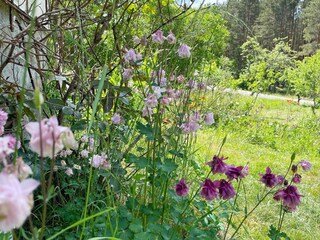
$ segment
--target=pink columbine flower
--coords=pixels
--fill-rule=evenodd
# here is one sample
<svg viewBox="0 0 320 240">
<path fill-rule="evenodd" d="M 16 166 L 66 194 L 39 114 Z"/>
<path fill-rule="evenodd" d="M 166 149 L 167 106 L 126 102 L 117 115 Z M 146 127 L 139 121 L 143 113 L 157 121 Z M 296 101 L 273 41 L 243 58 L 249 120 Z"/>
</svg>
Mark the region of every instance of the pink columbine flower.
<svg viewBox="0 0 320 240">
<path fill-rule="evenodd" d="M 171 101 L 171 99 L 165 96 L 160 100 L 162 101 L 160 101 L 162 105 L 169 105 Z"/>
<path fill-rule="evenodd" d="M 67 129 L 61 133 L 60 137 L 64 146 L 67 150 L 66 151 L 67 155 L 71 155 L 72 154 L 72 150 L 71 152 L 70 149 L 74 149 L 74 150 L 78 149 L 78 143 L 75 138 L 73 133 L 72 132 L 69 128 L 65 128 Z"/>
<path fill-rule="evenodd" d="M 153 108 L 157 106 L 158 102 L 156 94 L 149 94 L 147 98 L 145 99 L 145 103 L 146 107 Z"/>
<path fill-rule="evenodd" d="M 179 75 L 177 78 L 177 82 L 180 83 L 184 82 L 185 81 L 185 77 L 183 75 Z"/>
<path fill-rule="evenodd" d="M 15 175 L 2 172 L 0 175 L 0 231 L 7 232 L 12 230 L 12 229 L 21 227 L 27 217 L 31 214 L 31 210 L 33 206 L 33 196 L 32 191 L 36 189 L 40 183 L 33 179 L 27 179 L 20 182 Z"/>
<path fill-rule="evenodd" d="M 80 156 L 83 158 L 88 158 L 89 155 L 89 151 L 85 149 L 80 152 Z"/>
<path fill-rule="evenodd" d="M 223 180 L 220 180 L 220 183 L 218 188 L 219 190 L 219 194 L 222 199 L 226 200 L 232 198 L 236 195 L 235 191 L 233 187 L 230 183 L 225 180 L 221 179 Z"/>
<path fill-rule="evenodd" d="M 85 135 L 81 137 L 80 141 L 84 143 L 88 143 L 89 139 L 90 138 L 86 135 Z"/>
<path fill-rule="evenodd" d="M 111 169 L 111 165 L 110 162 L 105 159 L 104 159 L 101 164 L 100 167 L 101 168 L 107 170 Z"/>
<path fill-rule="evenodd" d="M 190 49 L 191 49 L 188 45 L 184 44 L 181 44 L 180 48 L 178 49 L 178 53 L 179 57 L 184 58 L 189 58 L 191 54 Z"/>
<path fill-rule="evenodd" d="M 134 49 L 130 48 L 132 49 L 129 49 L 126 53 L 124 59 L 125 57 L 125 61 L 129 63 L 129 62 L 133 62 L 134 63 L 141 60 L 142 58 L 141 54 L 140 53 L 136 53 Z"/>
<path fill-rule="evenodd" d="M 211 167 L 212 174 L 222 173 L 222 174 L 226 172 L 228 168 L 228 165 L 223 161 L 227 159 L 222 156 L 223 157 L 218 157 L 216 154 L 211 161 L 207 163 L 205 163 Z"/>
<path fill-rule="evenodd" d="M 35 152 L 44 157 L 53 157 L 64 148 L 64 143 L 68 148 L 75 144 L 74 136 L 73 135 L 69 128 L 59 126 L 57 118 L 54 116 L 49 119 L 45 119 L 41 120 L 40 125 L 39 122 L 31 122 L 26 124 L 25 128 L 27 132 L 31 134 L 30 145 L 31 150 Z M 41 128 L 42 136 L 40 136 L 40 126 L 41 124 Z M 42 151 L 40 150 L 42 145 Z M 53 151 L 54 148 L 54 153 Z"/>
<path fill-rule="evenodd" d="M 22 158 L 20 157 L 19 156 L 16 160 L 15 164 L 13 164 L 13 163 L 6 166 L 5 167 L 2 171 L 8 174 L 14 174 L 15 176 L 21 180 L 23 180 L 27 178 L 28 176 L 32 174 L 32 171 L 29 165 L 25 164 Z"/>
<path fill-rule="evenodd" d="M 303 160 L 299 163 L 300 165 L 304 171 L 308 171 L 312 168 L 312 164 L 309 162 L 305 160 Z"/>
<path fill-rule="evenodd" d="M 207 114 L 206 112 L 204 119 L 204 123 L 207 125 L 211 125 L 215 122 L 213 113 L 212 112 L 208 112 Z"/>
<path fill-rule="evenodd" d="M 142 110 L 142 116 L 144 117 L 148 117 L 152 116 L 153 113 L 152 108 L 145 106 Z"/>
<path fill-rule="evenodd" d="M 169 44 L 174 44 L 176 42 L 176 38 L 174 34 L 173 34 L 171 30 L 166 38 Z"/>
<path fill-rule="evenodd" d="M 121 123 L 122 119 L 121 115 L 117 113 L 115 113 L 111 119 L 111 120 L 113 124 L 117 125 Z"/>
<path fill-rule="evenodd" d="M 72 168 L 68 167 L 67 167 L 65 171 L 65 174 L 69 176 L 72 176 L 73 175 L 73 171 Z"/>
<path fill-rule="evenodd" d="M 1 109 L 0 110 L 0 126 L 3 127 L 6 123 L 8 119 L 8 114 L 4 111 Z"/>
<path fill-rule="evenodd" d="M 200 122 L 201 118 L 200 112 L 196 111 L 195 111 L 193 115 L 192 115 L 190 119 L 192 120 L 190 121 L 199 122 Z"/>
<path fill-rule="evenodd" d="M 271 188 L 278 184 L 278 177 L 274 174 L 272 174 L 271 170 L 268 166 L 266 169 L 266 174 L 260 174 L 261 178 L 260 181 L 264 183 L 267 187 Z"/>
<path fill-rule="evenodd" d="M 220 185 L 220 182 L 217 180 L 213 182 L 209 179 L 206 179 L 204 183 L 202 185 L 202 189 L 200 193 L 200 195 L 208 201 L 210 201 L 217 197 L 218 197 L 218 193 L 217 189 Z"/>
<path fill-rule="evenodd" d="M 176 184 L 175 189 L 177 195 L 182 197 L 188 195 L 189 189 L 189 188 L 185 182 L 183 178 L 182 178 L 179 183 Z"/>
<path fill-rule="evenodd" d="M 287 189 L 278 190 L 274 195 L 274 200 L 279 201 L 281 200 L 283 202 L 284 206 L 286 206 L 288 210 L 292 212 L 296 210 L 297 206 L 299 205 L 301 201 L 300 198 L 302 195 L 298 191 L 297 187 L 291 185 L 286 188 Z"/>
<path fill-rule="evenodd" d="M 152 34 L 152 42 L 156 43 L 163 44 L 163 43 L 165 39 L 164 35 L 163 37 L 163 32 L 161 30 L 157 30 L 156 32 Z"/>
<path fill-rule="evenodd" d="M 98 155 L 94 155 L 90 161 L 89 163 L 95 168 L 98 168 L 102 165 L 104 160 L 105 160 L 104 158 Z"/>
<path fill-rule="evenodd" d="M 124 81 L 127 81 L 131 79 L 133 75 L 133 70 L 131 69 L 124 69 L 122 75 Z"/>
<path fill-rule="evenodd" d="M 183 133 L 187 134 L 195 132 L 199 129 L 200 129 L 200 125 L 196 122 L 192 121 L 188 121 L 190 122 L 183 123 L 180 127 Z"/>
<path fill-rule="evenodd" d="M 10 138 L 6 136 L 2 137 L 0 137 L 0 161 L 5 161 L 6 157 L 10 155 L 10 154 L 14 152 L 14 149 L 10 147 Z"/>
</svg>

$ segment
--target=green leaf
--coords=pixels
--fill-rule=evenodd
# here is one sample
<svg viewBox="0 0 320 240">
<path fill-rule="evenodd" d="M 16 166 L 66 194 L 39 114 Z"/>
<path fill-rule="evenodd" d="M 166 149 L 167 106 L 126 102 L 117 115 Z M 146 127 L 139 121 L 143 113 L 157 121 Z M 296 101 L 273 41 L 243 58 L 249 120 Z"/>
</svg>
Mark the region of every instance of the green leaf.
<svg viewBox="0 0 320 240">
<path fill-rule="evenodd" d="M 175 150 L 171 150 L 168 152 L 175 156 L 182 158 L 183 158 L 184 155 L 181 153 Z"/>
<path fill-rule="evenodd" d="M 73 115 L 74 111 L 71 107 L 67 106 L 64 106 L 62 109 L 63 114 L 68 115 Z"/>
<path fill-rule="evenodd" d="M 157 167 L 163 171 L 169 173 L 170 173 L 177 169 L 178 165 L 175 163 L 170 159 L 166 159 L 164 163 L 162 164 L 158 164 L 158 166 Z"/>
<path fill-rule="evenodd" d="M 145 125 L 143 125 L 140 121 L 139 123 L 138 121 L 137 126 L 136 126 L 140 133 L 146 136 L 148 140 L 154 140 L 155 138 L 153 131 L 153 129 L 149 124 Z"/>
<path fill-rule="evenodd" d="M 81 120 L 77 122 L 71 126 L 71 130 L 74 131 L 78 131 L 85 130 L 87 127 L 87 121 L 85 120 Z"/>
<path fill-rule="evenodd" d="M 65 105 L 65 104 L 61 99 L 55 98 L 51 98 L 53 99 L 48 99 L 50 100 L 46 101 L 46 105 L 47 104 L 49 108 L 51 108 L 55 110 L 61 110 Z"/>
<path fill-rule="evenodd" d="M 132 232 L 137 233 L 142 232 L 143 229 L 142 222 L 140 219 L 134 219 L 132 223 L 130 224 L 129 228 Z"/>
<path fill-rule="evenodd" d="M 287 235 L 286 233 L 282 232 L 281 232 L 272 225 L 269 228 L 268 237 L 272 240 L 282 240 L 280 239 L 290 240 L 290 239 Z"/>
<path fill-rule="evenodd" d="M 131 153 L 129 154 L 128 154 L 126 158 L 126 162 L 130 163 L 134 163 L 136 167 L 140 168 L 144 168 L 148 166 L 148 159 L 143 157 L 139 157 Z"/>
</svg>

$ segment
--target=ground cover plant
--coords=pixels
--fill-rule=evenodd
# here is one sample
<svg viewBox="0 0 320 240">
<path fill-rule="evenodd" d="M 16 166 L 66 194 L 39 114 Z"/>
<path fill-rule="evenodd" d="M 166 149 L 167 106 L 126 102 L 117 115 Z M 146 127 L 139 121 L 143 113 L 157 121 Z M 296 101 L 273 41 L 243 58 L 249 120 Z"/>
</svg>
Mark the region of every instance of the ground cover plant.
<svg viewBox="0 0 320 240">
<path fill-rule="evenodd" d="M 307 194 L 317 194 L 304 186 L 308 184 L 308 176 L 312 179 L 313 152 L 308 152 L 311 140 L 317 138 L 317 130 L 307 136 L 299 123 L 317 129 L 316 108 L 310 121 L 295 119 L 297 127 L 292 123 L 272 122 L 248 117 L 261 113 L 256 107 L 256 100 L 252 99 L 241 106 L 234 100 L 225 103 L 226 93 L 217 91 L 214 87 L 218 83 L 201 73 L 203 69 L 207 72 L 220 61 L 228 32 L 216 7 L 193 9 L 191 3 L 178 4 L 172 1 L 115 1 L 102 2 L 80 1 L 53 2 L 51 12 L 39 18 L 32 18 L 24 36 L 26 57 L 25 70 L 21 80 L 13 83 L 6 79 L 1 79 L 0 142 L 0 225 L 1 237 L 5 239 L 210 239 L 232 239 L 244 236 L 243 229 L 251 233 L 249 219 L 259 222 L 254 212 L 265 210 L 271 203 L 272 217 L 262 233 L 262 238 L 279 239 L 290 239 L 291 231 L 285 226 L 286 218 L 299 211 Z M 262 165 L 235 159 L 237 152 L 228 152 L 227 144 L 244 139 L 249 144 L 282 151 L 284 146 L 280 140 L 284 135 L 289 142 L 286 146 L 285 162 L 267 162 Z M 38 79 L 27 82 L 28 67 L 32 64 L 31 58 L 38 45 L 32 34 L 43 30 L 38 24 L 48 24 L 46 31 L 46 63 L 44 68 L 38 63 Z M 206 155 L 197 146 L 197 141 L 206 136 L 205 132 L 218 128 L 219 135 L 210 145 L 210 154 Z M 247 190 L 247 179 L 257 192 Z M 251 151 L 251 158 L 258 157 L 259 152 Z"/>
</svg>

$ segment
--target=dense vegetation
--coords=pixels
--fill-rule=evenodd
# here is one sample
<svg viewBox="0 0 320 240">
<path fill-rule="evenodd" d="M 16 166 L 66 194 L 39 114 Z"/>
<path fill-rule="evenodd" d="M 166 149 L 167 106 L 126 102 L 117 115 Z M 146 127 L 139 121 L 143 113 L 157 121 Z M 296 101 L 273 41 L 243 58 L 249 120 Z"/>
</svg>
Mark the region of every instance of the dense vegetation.
<svg viewBox="0 0 320 240">
<path fill-rule="evenodd" d="M 8 78 L 0 77 L 0 232 L 4 239 L 221 239 L 245 238 L 252 235 L 259 238 L 284 239 L 301 237 L 312 239 L 311 232 L 290 232 L 293 215 L 309 201 L 313 203 L 318 196 L 316 191 L 308 189 L 317 174 L 310 170 L 320 151 L 315 147 L 318 134 L 317 106 L 320 97 L 319 44 L 319 30 L 315 10 L 319 1 L 281 1 L 229 0 L 225 5 L 213 6 L 202 4 L 200 8 L 193 7 L 193 2 L 165 0 L 149 1 L 104 1 L 98 0 L 60 1 L 51 0 L 47 13 L 39 17 L 26 18 L 27 27 L 16 36 L 1 35 L 1 44 L 7 44 L 5 50 L 10 49 L 0 67 L 1 71 L 10 64 L 23 65 L 24 73 Z M 313 99 L 312 114 L 306 119 L 294 118 L 289 121 L 266 120 L 256 98 L 237 98 L 224 91 L 229 87 L 237 87 L 258 92 L 288 93 Z M 256 228 L 247 223 L 251 217 L 260 225 L 266 215 L 258 215 L 269 206 L 268 213 L 273 216 L 263 223 L 262 231 L 255 235 Z M 229 144 L 239 147 L 249 157 L 244 159 Z M 308 208 L 303 215 L 305 219 L 317 216 Z M 297 114 L 312 112 L 295 104 Z M 254 162 L 253 158 L 260 159 L 261 154 L 265 154 L 264 162 Z M 277 155 L 281 161 L 268 159 Z M 202 141 L 215 135 L 215 140 Z M 23 28 L 18 23 L 10 27 Z M 252 191 L 248 191 L 247 186 L 253 186 Z M 288 217 L 290 225 L 284 225 Z M 312 129 L 311 135 L 305 129 Z"/>
</svg>

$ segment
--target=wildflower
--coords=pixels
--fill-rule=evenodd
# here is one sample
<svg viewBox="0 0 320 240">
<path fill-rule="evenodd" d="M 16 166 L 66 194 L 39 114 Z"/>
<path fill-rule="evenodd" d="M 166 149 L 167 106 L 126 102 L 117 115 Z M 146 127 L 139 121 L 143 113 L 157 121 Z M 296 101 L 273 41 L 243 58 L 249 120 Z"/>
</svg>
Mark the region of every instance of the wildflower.
<svg viewBox="0 0 320 240">
<path fill-rule="evenodd" d="M 8 114 L 4 111 L 1 109 L 0 110 L 0 126 L 2 126 L 3 127 L 6 123 L 8 119 Z"/>
<path fill-rule="evenodd" d="M 150 117 L 153 113 L 152 108 L 145 106 L 142 111 L 142 116 L 145 117 Z"/>
<path fill-rule="evenodd" d="M 286 207 L 287 207 L 290 212 L 295 211 L 297 206 L 299 205 L 301 201 L 300 198 L 302 196 L 298 191 L 297 187 L 291 185 L 286 188 L 281 190 L 278 190 L 274 195 L 274 200 L 279 201 L 281 200 Z"/>
<path fill-rule="evenodd" d="M 197 123 L 192 121 L 188 121 L 190 122 L 183 123 L 180 127 L 183 133 L 190 134 L 188 133 L 196 132 L 200 127 L 201 126 Z"/>
<path fill-rule="evenodd" d="M 32 174 L 32 172 L 31 167 L 24 163 L 23 159 L 20 157 L 19 156 L 16 160 L 15 164 L 11 163 L 13 164 L 6 165 L 4 169 L 2 170 L 8 174 L 13 174 L 18 178 L 21 180 L 23 180 L 27 178 L 28 176 Z"/>
<path fill-rule="evenodd" d="M 164 93 L 165 91 L 165 89 L 158 86 L 152 86 L 152 87 L 153 92 L 156 96 L 158 100 L 161 96 L 163 91 Z"/>
<path fill-rule="evenodd" d="M 75 165 L 74 163 L 73 168 L 77 170 L 81 170 L 81 166 L 76 164 Z"/>
<path fill-rule="evenodd" d="M 68 167 L 67 167 L 65 171 L 65 174 L 69 176 L 72 176 L 73 175 L 73 171 L 72 168 Z"/>
<path fill-rule="evenodd" d="M 156 94 L 149 94 L 147 98 L 145 100 L 146 107 L 153 108 L 157 106 L 158 102 Z"/>
<path fill-rule="evenodd" d="M 89 139 L 90 138 L 86 135 L 85 135 L 81 137 L 80 141 L 84 143 L 88 143 Z"/>
<path fill-rule="evenodd" d="M 0 161 L 4 161 L 8 155 L 9 155 L 14 152 L 14 149 L 10 147 L 10 138 L 6 136 L 2 137 L 0 137 Z"/>
<path fill-rule="evenodd" d="M 200 112 L 196 111 L 195 111 L 193 115 L 191 116 L 191 120 L 195 122 L 200 122 L 201 118 Z"/>
<path fill-rule="evenodd" d="M 133 75 L 133 73 L 132 69 L 124 69 L 122 74 L 123 80 L 127 81 L 131 79 Z"/>
<path fill-rule="evenodd" d="M 83 149 L 80 153 L 80 156 L 83 158 L 87 158 L 89 155 L 89 151 L 84 149 L 84 151 Z"/>
<path fill-rule="evenodd" d="M 128 50 L 127 51 L 124 58 L 125 58 L 125 61 L 129 63 L 132 62 L 134 63 L 141 60 L 142 58 L 141 54 L 140 53 L 136 53 L 134 49 L 130 48 L 132 49 Z"/>
<path fill-rule="evenodd" d="M 190 87 L 188 88 L 192 89 L 196 88 L 197 84 L 196 81 L 193 80 L 189 80 L 186 85 L 188 86 L 186 87 Z"/>
<path fill-rule="evenodd" d="M 292 180 L 295 184 L 296 182 L 296 184 L 301 182 L 301 175 L 300 175 L 296 173 L 293 177 Z"/>
<path fill-rule="evenodd" d="M 165 105 L 169 105 L 171 101 L 171 99 L 165 96 L 161 99 L 161 104 Z"/>
<path fill-rule="evenodd" d="M 220 173 L 225 173 L 227 170 L 228 166 L 224 161 L 224 160 L 228 159 L 223 157 L 223 156 L 219 158 L 219 157 L 215 155 L 211 161 L 206 164 L 209 165 L 213 174 Z"/>
<path fill-rule="evenodd" d="M 111 169 L 111 165 L 110 162 L 105 159 L 104 159 L 101 164 L 100 167 L 103 169 L 107 170 Z"/>
<path fill-rule="evenodd" d="M 9 139 L 9 143 L 8 144 L 9 148 L 10 148 L 14 150 L 15 150 L 15 147 L 17 143 L 17 149 L 21 148 L 20 147 L 20 143 L 19 141 L 17 142 L 16 138 L 9 134 L 4 137 L 7 137 Z"/>
<path fill-rule="evenodd" d="M 163 32 L 161 30 L 157 30 L 153 35 L 152 33 L 152 42 L 156 43 L 163 44 L 163 43 L 165 39 L 164 35 L 163 37 Z"/>
<path fill-rule="evenodd" d="M 133 41 L 135 44 L 140 44 L 140 38 L 136 36 L 134 36 Z"/>
<path fill-rule="evenodd" d="M 111 119 L 112 123 L 117 125 L 121 123 L 122 119 L 121 115 L 117 113 L 115 113 Z"/>
<path fill-rule="evenodd" d="M 177 78 L 177 82 L 180 83 L 184 82 L 185 78 L 183 75 L 179 75 Z"/>
<path fill-rule="evenodd" d="M 65 167 L 67 165 L 65 161 L 63 160 L 61 160 L 61 166 Z"/>
<path fill-rule="evenodd" d="M 280 186 L 284 184 L 286 180 L 285 180 L 284 176 L 280 175 L 277 175 L 277 181 L 279 182 L 276 184 Z"/>
<path fill-rule="evenodd" d="M 261 174 L 259 175 L 263 177 L 259 180 L 262 182 L 268 187 L 272 188 L 273 187 L 278 184 L 278 179 L 276 175 L 271 173 L 271 170 L 268 166 L 266 169 L 266 174 Z"/>
<path fill-rule="evenodd" d="M 173 34 L 171 30 L 166 38 L 169 44 L 174 44 L 176 42 L 176 38 L 174 34 Z"/>
<path fill-rule="evenodd" d="M 306 171 L 310 170 L 312 166 L 313 165 L 309 162 L 305 160 L 301 160 L 303 161 L 299 161 L 301 162 L 299 163 L 303 170 Z"/>
<path fill-rule="evenodd" d="M 210 125 L 214 123 L 215 122 L 214 117 L 212 112 L 207 112 L 209 113 L 206 113 L 204 118 L 204 122 L 206 125 Z"/>
<path fill-rule="evenodd" d="M 188 195 L 189 189 L 183 178 L 182 178 L 179 183 L 176 184 L 175 189 L 177 195 L 182 197 Z"/>
<path fill-rule="evenodd" d="M 200 195 L 208 201 L 210 201 L 217 197 L 218 195 L 217 187 L 218 188 L 220 184 L 221 183 L 217 180 L 213 182 L 209 179 L 206 179 L 204 183 L 202 185 L 202 189 L 200 193 Z"/>
<path fill-rule="evenodd" d="M 72 152 L 70 152 L 70 149 L 72 149 L 76 150 L 78 148 L 78 144 L 76 140 L 75 139 L 74 135 L 70 129 L 68 128 L 67 128 L 61 133 L 60 137 L 65 148 L 67 148 L 67 153 L 66 151 L 67 156 L 72 154 Z"/>
<path fill-rule="evenodd" d="M 54 116 L 49 119 L 44 119 L 39 122 L 32 122 L 28 123 L 25 127 L 27 132 L 31 134 L 30 145 L 31 150 L 35 152 L 44 157 L 52 157 L 62 150 L 64 147 L 64 143 L 68 147 L 75 143 L 74 137 L 72 133 L 69 128 L 65 127 L 58 126 L 58 119 Z M 40 134 L 40 125 L 41 127 L 41 137 Z M 66 133 L 62 136 L 62 135 L 63 133 Z"/>
<path fill-rule="evenodd" d="M 20 182 L 15 175 L 2 172 L 0 175 L 0 231 L 7 232 L 12 230 L 12 229 L 21 227 L 25 220 L 30 215 L 33 204 L 33 196 L 32 191 L 36 189 L 39 184 L 36 180 L 32 179 L 27 179 Z"/>
<path fill-rule="evenodd" d="M 197 85 L 199 86 L 197 86 L 199 90 L 205 90 L 206 88 L 206 84 L 202 82 Z"/>
<path fill-rule="evenodd" d="M 229 165 L 231 166 L 228 166 L 226 171 L 225 173 L 229 180 L 230 181 L 234 179 L 243 178 L 245 177 L 245 174 L 243 172 L 244 167 L 242 166 L 235 167 L 234 165 Z"/>
<path fill-rule="evenodd" d="M 191 54 L 190 51 L 191 48 L 187 45 L 185 44 L 181 44 L 180 48 L 178 49 L 178 53 L 179 57 L 184 58 L 189 58 Z"/>
<path fill-rule="evenodd" d="M 102 164 L 105 159 L 98 155 L 94 155 L 90 161 L 89 163 L 95 168 L 99 168 Z"/>
<path fill-rule="evenodd" d="M 219 190 L 219 194 L 222 199 L 226 200 L 232 198 L 236 195 L 235 191 L 233 187 L 230 183 L 225 180 L 221 179 L 223 180 L 220 180 L 220 183 L 218 188 Z"/>
</svg>

